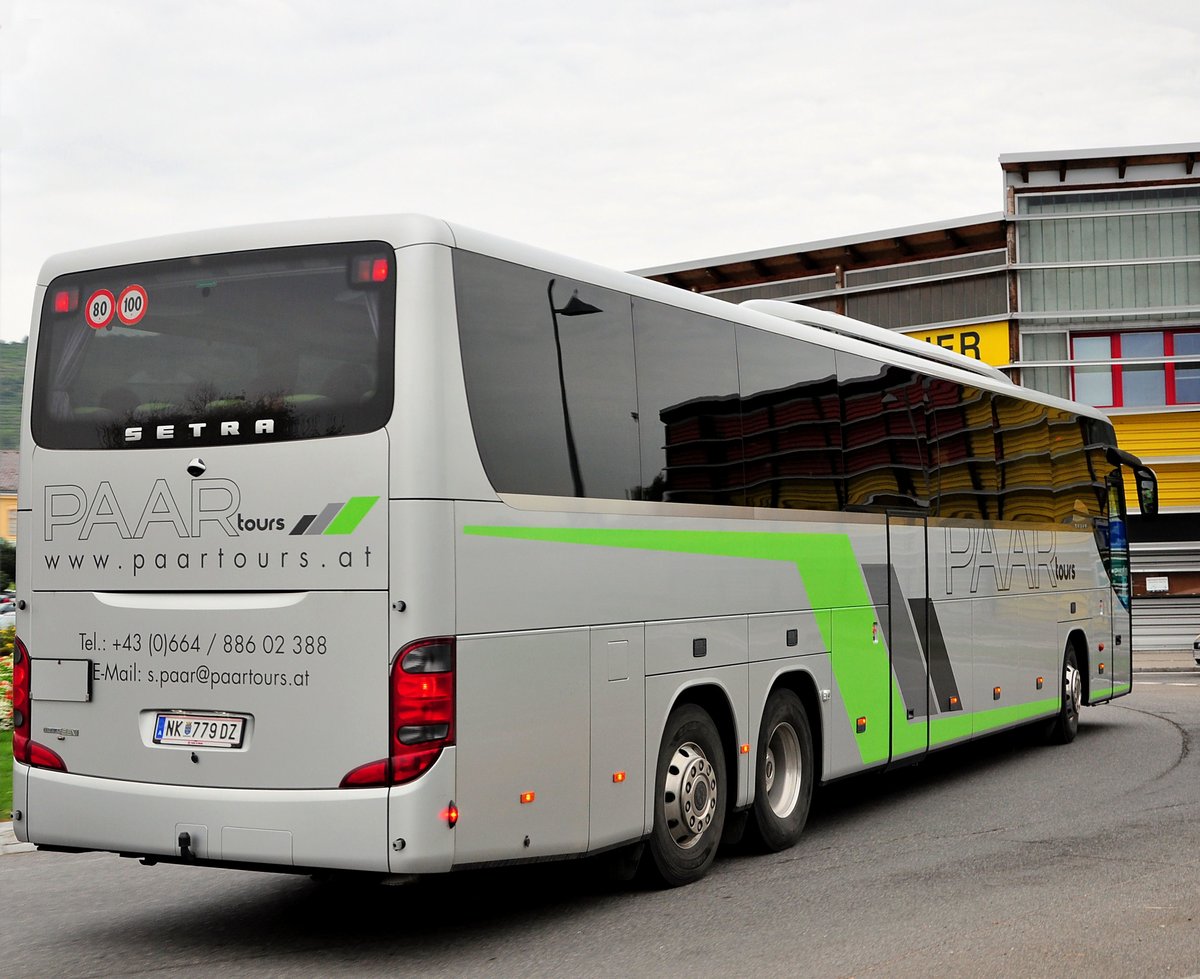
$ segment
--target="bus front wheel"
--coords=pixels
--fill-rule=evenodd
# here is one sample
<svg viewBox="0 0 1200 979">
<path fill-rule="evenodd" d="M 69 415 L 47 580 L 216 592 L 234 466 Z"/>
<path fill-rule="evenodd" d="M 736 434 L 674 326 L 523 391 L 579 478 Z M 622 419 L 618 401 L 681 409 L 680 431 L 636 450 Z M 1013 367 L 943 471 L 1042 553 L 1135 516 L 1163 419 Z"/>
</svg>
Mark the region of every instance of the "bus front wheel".
<svg viewBox="0 0 1200 979">
<path fill-rule="evenodd" d="M 727 784 L 725 759 L 716 727 L 707 712 L 695 705 L 684 705 L 673 711 L 668 719 L 658 757 L 656 777 L 653 827 L 648 846 L 650 858 L 647 868 L 658 883 L 673 887 L 690 883 L 703 877 L 715 857 L 725 822 Z"/>
<path fill-rule="evenodd" d="M 1069 644 L 1065 652 L 1060 689 L 1060 710 L 1049 726 L 1049 741 L 1058 744 L 1067 744 L 1074 740 L 1078 731 L 1079 717 L 1082 701 L 1082 679 L 1078 666 L 1077 658 L 1074 646 Z"/>
<path fill-rule="evenodd" d="M 768 852 L 777 852 L 793 846 L 799 839 L 806 821 L 812 797 L 814 770 L 812 736 L 806 712 L 798 696 L 790 690 L 781 689 L 774 692 L 767 701 L 758 740 L 752 826 L 757 842 Z"/>
</svg>

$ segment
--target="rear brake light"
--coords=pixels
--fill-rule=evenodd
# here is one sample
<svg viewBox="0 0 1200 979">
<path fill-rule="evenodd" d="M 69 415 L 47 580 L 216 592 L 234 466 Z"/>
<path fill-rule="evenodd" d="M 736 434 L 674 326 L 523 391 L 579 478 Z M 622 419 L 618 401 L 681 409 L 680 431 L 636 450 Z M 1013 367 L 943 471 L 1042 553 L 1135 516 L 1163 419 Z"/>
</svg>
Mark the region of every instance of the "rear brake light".
<svg viewBox="0 0 1200 979">
<path fill-rule="evenodd" d="M 356 285 L 368 285 L 386 282 L 390 273 L 390 261 L 385 257 L 372 257 L 354 258 L 351 263 L 351 282 Z"/>
<path fill-rule="evenodd" d="M 66 771 L 66 766 L 61 757 L 51 749 L 31 739 L 31 663 L 28 650 L 18 636 L 14 641 L 13 668 L 13 754 L 15 760 L 33 766 Z"/>
<path fill-rule="evenodd" d="M 53 297 L 53 310 L 55 314 L 66 314 L 75 312 L 79 305 L 79 289 L 74 287 L 55 290 Z"/>
<path fill-rule="evenodd" d="M 418 640 L 401 649 L 393 663 L 390 680 L 389 711 L 389 757 L 362 765 L 348 773 L 341 781 L 340 788 L 352 788 L 400 784 L 414 780 L 432 767 L 444 747 L 454 744 L 455 732 L 454 675 L 455 641 L 451 636 Z"/>
<path fill-rule="evenodd" d="M 14 641 L 12 689 L 13 719 L 14 728 L 13 739 L 13 752 L 15 760 L 27 764 L 29 759 L 29 745 L 31 728 L 30 717 L 30 669 L 28 652 L 21 639 L 17 636 Z"/>
<path fill-rule="evenodd" d="M 390 782 L 397 784 L 413 780 L 430 768 L 446 745 L 454 744 L 454 638 L 447 637 L 417 641 L 401 650 L 393 666 L 391 688 L 391 719 Z"/>
<path fill-rule="evenodd" d="M 350 788 L 380 786 L 387 784 L 387 759 L 381 759 L 358 767 L 345 775 L 342 780 L 339 787 L 344 788 Z"/>
</svg>

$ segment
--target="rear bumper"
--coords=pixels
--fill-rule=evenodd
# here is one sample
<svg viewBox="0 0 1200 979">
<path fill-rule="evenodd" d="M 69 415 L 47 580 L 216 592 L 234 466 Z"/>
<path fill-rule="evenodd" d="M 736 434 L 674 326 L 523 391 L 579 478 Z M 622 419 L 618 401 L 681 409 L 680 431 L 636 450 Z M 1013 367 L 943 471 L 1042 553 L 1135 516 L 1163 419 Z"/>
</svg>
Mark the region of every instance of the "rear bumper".
<svg viewBox="0 0 1200 979">
<path fill-rule="evenodd" d="M 25 785 L 22 819 L 14 824 L 18 838 L 38 845 L 107 851 L 140 856 L 181 857 L 180 835 L 187 832 L 191 854 L 200 862 L 255 865 L 259 867 L 337 869 L 384 873 L 449 870 L 453 856 L 453 834 L 440 815 L 452 793 L 454 766 L 452 757 L 443 757 L 415 784 L 390 789 L 278 790 L 225 789 L 142 783 L 75 775 L 15 764 L 14 783 Z M 392 844 L 397 826 L 406 841 L 401 853 L 394 853 Z"/>
</svg>

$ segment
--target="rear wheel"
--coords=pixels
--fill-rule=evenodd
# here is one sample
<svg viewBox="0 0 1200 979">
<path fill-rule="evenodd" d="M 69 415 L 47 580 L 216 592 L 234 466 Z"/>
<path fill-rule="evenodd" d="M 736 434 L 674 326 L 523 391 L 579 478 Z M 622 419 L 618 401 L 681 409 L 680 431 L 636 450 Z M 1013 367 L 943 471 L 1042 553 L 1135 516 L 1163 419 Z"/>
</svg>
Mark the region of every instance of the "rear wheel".
<svg viewBox="0 0 1200 979">
<path fill-rule="evenodd" d="M 1080 711 L 1082 704 L 1082 678 L 1079 670 L 1074 645 L 1068 645 L 1065 653 L 1060 687 L 1061 693 L 1061 702 L 1059 712 L 1050 724 L 1048 731 L 1050 742 L 1058 744 L 1067 744 L 1075 739 L 1078 729 Z"/>
<path fill-rule="evenodd" d="M 648 846 L 650 860 L 643 863 L 658 882 L 667 886 L 678 886 L 698 880 L 707 872 L 717 852 L 725 820 L 727 786 L 725 760 L 717 730 L 710 716 L 697 705 L 685 705 L 674 710 L 668 719 L 659 753 L 656 774 L 653 829 Z"/>
<path fill-rule="evenodd" d="M 766 850 L 776 852 L 793 846 L 799 839 L 806 821 L 811 802 L 814 772 L 812 739 L 806 711 L 797 695 L 789 690 L 777 690 L 768 698 L 759 735 L 752 826 L 757 842 Z"/>
</svg>

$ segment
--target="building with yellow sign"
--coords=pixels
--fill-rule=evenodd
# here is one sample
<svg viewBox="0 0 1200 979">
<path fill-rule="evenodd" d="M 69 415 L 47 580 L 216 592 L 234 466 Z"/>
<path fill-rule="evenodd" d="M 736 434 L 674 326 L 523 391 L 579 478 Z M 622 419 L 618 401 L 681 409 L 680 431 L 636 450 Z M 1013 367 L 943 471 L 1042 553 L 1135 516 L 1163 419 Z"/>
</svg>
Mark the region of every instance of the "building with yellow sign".
<svg viewBox="0 0 1200 979">
<path fill-rule="evenodd" d="M 642 270 L 648 277 L 727 300 L 780 299 L 830 310 L 880 325 L 1006 369 L 1018 383 L 1103 408 L 1111 417 L 1122 445 L 1155 468 L 1160 479 L 1161 515 L 1154 523 L 1132 519 L 1138 648 L 1189 646 L 1200 629 L 1200 173 L 1195 170 L 1200 143 L 1178 145 L 1002 155 L 999 161 L 1005 185 L 1002 210 L 972 217 Z"/>
</svg>

